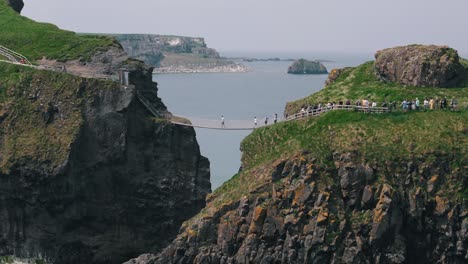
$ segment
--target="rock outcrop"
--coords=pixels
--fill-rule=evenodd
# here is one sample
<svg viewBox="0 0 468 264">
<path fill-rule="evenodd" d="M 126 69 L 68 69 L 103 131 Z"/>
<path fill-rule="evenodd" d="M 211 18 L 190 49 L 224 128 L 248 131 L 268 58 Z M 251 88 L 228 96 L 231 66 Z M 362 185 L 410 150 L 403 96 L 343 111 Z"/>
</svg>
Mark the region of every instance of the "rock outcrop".
<svg viewBox="0 0 468 264">
<path fill-rule="evenodd" d="M 411 45 L 409 46 L 397 47 L 378 51 L 375 55 L 375 68 L 378 76 L 385 81 L 396 82 L 400 84 L 421 87 L 456 87 L 466 74 L 466 70 L 461 63 L 457 51 L 446 46 L 437 46 Z"/>
<path fill-rule="evenodd" d="M 304 59 L 300 59 L 296 61 L 290 66 L 289 67 L 287 73 L 292 74 L 326 74 L 328 73 L 326 68 L 321 62 L 315 61 L 309 61 Z"/>
<path fill-rule="evenodd" d="M 22 10 L 24 6 L 24 4 L 22 0 L 6 0 L 8 5 L 10 5 L 16 12 L 21 13 Z"/>
<path fill-rule="evenodd" d="M 225 59 L 220 57 L 219 53 L 214 49 L 208 48 L 203 38 L 176 36 L 137 34 L 120 34 L 115 36 L 122 45 L 127 53 L 132 57 L 143 61 L 155 67 L 155 72 L 161 73 L 190 72 L 241 72 L 246 70 L 244 66 Z"/>
<path fill-rule="evenodd" d="M 63 73 L 35 70 L 23 67 L 4 64 L 2 71 L 12 71 L 18 79 L 2 82 L 0 86 L 7 91 L 0 105 L 0 230 L 0 256 L 13 254 L 19 257 L 30 257 L 39 256 L 57 264 L 76 264 L 80 263 L 105 264 L 120 263 L 145 252 L 154 252 L 167 244 L 176 234 L 181 223 L 199 211 L 205 204 L 205 195 L 210 192 L 209 163 L 200 153 L 193 129 L 171 124 L 167 119 L 171 115 L 158 97 L 156 84 L 152 82 L 152 68 L 131 60 L 121 64 L 122 69 L 129 72 L 130 85 L 122 86 L 117 82 L 77 77 Z M 140 102 L 141 97 L 151 108 L 152 113 Z"/>
<path fill-rule="evenodd" d="M 327 80 L 325 81 L 325 85 L 327 86 L 333 84 L 341 75 L 345 70 L 350 69 L 348 68 L 340 68 L 342 69 L 335 68 L 337 69 L 332 69 L 328 76 Z"/>
<path fill-rule="evenodd" d="M 400 160 L 388 161 L 381 166 L 363 163 L 363 155 L 358 153 L 335 153 L 332 158 L 336 166 L 320 166 L 309 154 L 303 153 L 291 158 L 271 163 L 270 168 L 254 169 L 252 179 L 262 179 L 270 174 L 273 180 L 258 187 L 241 200 L 227 201 L 215 208 L 208 208 L 206 213 L 184 224 L 179 235 L 170 246 L 157 255 L 146 254 L 126 264 L 208 263 L 378 263 L 465 263 L 468 259 L 468 209 L 466 204 L 456 203 L 446 197 L 440 197 L 432 194 L 443 189 L 446 183 L 463 181 L 463 172 L 450 166 L 453 161 L 449 155 L 440 155 L 434 160 L 421 157 L 414 160 Z M 425 185 L 433 175 L 437 175 L 437 186 L 429 192 Z M 391 182 L 379 182 L 378 178 L 383 172 Z"/>
</svg>

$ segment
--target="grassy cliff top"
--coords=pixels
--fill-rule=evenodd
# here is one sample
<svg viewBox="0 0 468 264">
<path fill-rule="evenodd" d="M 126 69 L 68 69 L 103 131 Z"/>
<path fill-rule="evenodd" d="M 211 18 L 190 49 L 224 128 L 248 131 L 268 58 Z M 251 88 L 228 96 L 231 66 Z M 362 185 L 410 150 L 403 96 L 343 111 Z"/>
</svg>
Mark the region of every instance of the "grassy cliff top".
<svg viewBox="0 0 468 264">
<path fill-rule="evenodd" d="M 45 57 L 49 59 L 54 59 L 62 61 L 78 59 L 88 60 L 96 51 L 108 49 L 111 46 L 119 46 L 115 39 L 107 36 L 87 35 L 79 35 L 73 32 L 59 29 L 57 26 L 45 23 L 39 23 L 22 16 L 16 12 L 7 5 L 5 0 L 0 0 L 0 44 L 6 47 L 22 54 L 27 57 L 32 61 Z"/>
<path fill-rule="evenodd" d="M 302 106 L 310 104 L 324 103 L 349 99 L 354 100 L 367 98 L 371 101 L 375 101 L 379 103 L 395 101 L 399 102 L 405 99 L 411 99 L 418 98 L 422 101 L 426 97 L 440 98 L 447 97 L 448 99 L 455 97 L 458 101 L 460 107 L 465 109 L 468 105 L 468 77 L 463 86 L 456 88 L 431 88 L 427 87 L 423 88 L 419 87 L 403 86 L 396 83 L 381 82 L 374 72 L 374 62 L 371 61 L 356 67 L 345 68 L 336 81 L 324 88 L 320 91 L 305 98 L 288 103 L 286 107 L 286 113 L 291 114 L 299 112 Z M 462 63 L 468 68 L 468 61 L 463 59 Z"/>
</svg>

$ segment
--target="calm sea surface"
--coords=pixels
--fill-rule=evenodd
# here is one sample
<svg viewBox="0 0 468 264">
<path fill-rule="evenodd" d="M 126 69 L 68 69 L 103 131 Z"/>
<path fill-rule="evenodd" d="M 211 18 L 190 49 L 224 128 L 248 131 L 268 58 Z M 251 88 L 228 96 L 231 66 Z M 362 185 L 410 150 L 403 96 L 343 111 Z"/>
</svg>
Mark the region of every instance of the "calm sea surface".
<svg viewBox="0 0 468 264">
<path fill-rule="evenodd" d="M 243 64 L 253 70 L 246 73 L 155 74 L 153 78 L 159 85 L 159 95 L 172 113 L 178 116 L 217 119 L 223 114 L 227 122 L 231 119 L 241 119 L 252 120 L 256 116 L 261 121 L 267 116 L 270 120 L 275 112 L 281 118 L 286 103 L 309 95 L 323 88 L 327 75 L 290 75 L 285 73 L 291 62 L 252 62 Z M 239 170 L 241 153 L 239 149 L 241 142 L 251 131 L 232 131 L 196 129 L 197 139 L 203 155 L 209 158 L 211 165 L 211 180 L 213 190 L 232 177 Z M 284 54 L 279 58 L 295 58 L 304 57 L 310 59 L 324 59 L 332 61 L 323 63 L 329 71 L 333 68 L 358 65 L 373 58 L 367 54 L 353 55 L 325 54 L 311 54 L 307 56 L 295 54 Z M 230 53 L 224 56 L 241 56 L 259 58 L 265 58 L 271 57 L 263 54 L 252 54 Z"/>
</svg>

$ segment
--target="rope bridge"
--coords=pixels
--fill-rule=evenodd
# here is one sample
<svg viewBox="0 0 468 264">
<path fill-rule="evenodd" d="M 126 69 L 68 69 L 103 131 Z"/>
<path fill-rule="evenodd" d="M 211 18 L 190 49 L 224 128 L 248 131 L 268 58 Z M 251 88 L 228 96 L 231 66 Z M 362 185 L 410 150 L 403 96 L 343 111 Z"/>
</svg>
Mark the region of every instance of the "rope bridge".
<svg viewBox="0 0 468 264">
<path fill-rule="evenodd" d="M 256 128 L 268 126 L 274 124 L 274 119 L 269 119 L 267 124 L 265 124 L 264 119 L 258 119 L 257 124 L 255 124 L 254 119 L 248 120 L 235 120 L 225 119 L 224 122 L 220 119 L 209 119 L 181 117 L 175 117 L 170 121 L 174 124 L 191 127 L 208 129 L 231 130 L 252 130 Z M 303 118 L 316 117 L 324 113 L 332 111 L 352 111 L 370 113 L 385 113 L 390 111 L 387 107 L 369 107 L 345 105 L 338 105 L 331 107 L 326 107 L 299 112 L 282 120 L 278 120 L 278 122 L 284 122 L 303 119 Z"/>
</svg>

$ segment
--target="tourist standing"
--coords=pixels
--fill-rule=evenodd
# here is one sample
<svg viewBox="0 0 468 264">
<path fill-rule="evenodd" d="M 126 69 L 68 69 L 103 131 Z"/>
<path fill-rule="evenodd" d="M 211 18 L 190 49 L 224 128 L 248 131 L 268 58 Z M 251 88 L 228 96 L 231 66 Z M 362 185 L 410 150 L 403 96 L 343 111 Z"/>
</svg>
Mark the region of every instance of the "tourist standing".
<svg viewBox="0 0 468 264">
<path fill-rule="evenodd" d="M 264 124 L 267 125 L 268 123 L 268 117 L 265 117 Z"/>
<path fill-rule="evenodd" d="M 224 128 L 225 128 L 225 120 L 224 116 L 221 116 L 221 127 Z"/>
<path fill-rule="evenodd" d="M 416 110 L 419 110 L 420 104 L 420 102 L 418 98 L 416 98 L 415 104 Z"/>
<path fill-rule="evenodd" d="M 278 116 L 276 112 L 274 115 L 274 122 L 276 125 L 278 117 Z"/>
<path fill-rule="evenodd" d="M 407 99 L 403 100 L 402 104 L 401 102 L 402 109 L 406 112 L 408 107 L 408 104 L 406 100 Z"/>
<path fill-rule="evenodd" d="M 433 110 L 435 105 L 435 102 L 433 98 L 431 98 L 429 102 L 429 106 L 430 110 Z"/>
<path fill-rule="evenodd" d="M 427 110 L 429 106 L 429 101 L 427 97 L 424 99 L 423 105 L 424 103 L 424 109 Z"/>
<path fill-rule="evenodd" d="M 254 125 L 256 128 L 257 124 L 257 119 L 258 118 L 254 117 Z"/>
<path fill-rule="evenodd" d="M 455 98 L 452 98 L 451 100 L 450 107 L 451 105 L 451 110 L 454 111 L 455 111 L 457 106 L 457 102 Z"/>
</svg>

